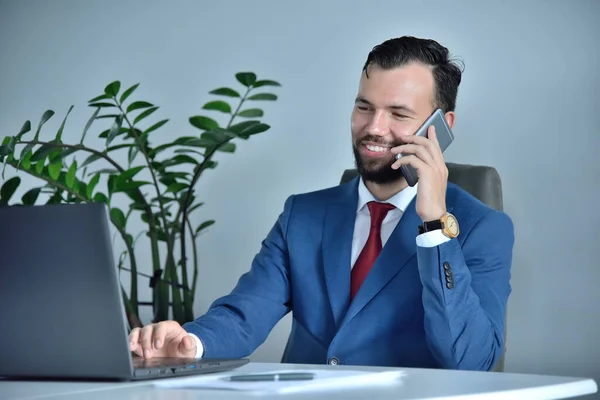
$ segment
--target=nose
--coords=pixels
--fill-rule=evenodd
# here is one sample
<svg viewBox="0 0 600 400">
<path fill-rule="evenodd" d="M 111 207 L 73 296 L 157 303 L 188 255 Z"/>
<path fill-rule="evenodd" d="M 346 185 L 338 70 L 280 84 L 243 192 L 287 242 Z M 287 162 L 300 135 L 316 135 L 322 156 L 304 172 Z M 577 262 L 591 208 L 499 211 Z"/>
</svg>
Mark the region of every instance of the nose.
<svg viewBox="0 0 600 400">
<path fill-rule="evenodd" d="M 373 113 L 371 120 L 366 128 L 367 133 L 372 135 L 379 136 L 386 136 L 389 132 L 389 122 L 386 116 L 383 112 L 380 111 Z"/>
</svg>

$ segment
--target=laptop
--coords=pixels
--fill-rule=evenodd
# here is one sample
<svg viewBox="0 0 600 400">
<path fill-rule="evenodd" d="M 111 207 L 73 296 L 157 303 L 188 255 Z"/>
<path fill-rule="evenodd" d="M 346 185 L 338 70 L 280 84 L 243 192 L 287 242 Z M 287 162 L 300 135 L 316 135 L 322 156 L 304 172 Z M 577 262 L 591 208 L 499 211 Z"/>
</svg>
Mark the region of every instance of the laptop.
<svg viewBox="0 0 600 400">
<path fill-rule="evenodd" d="M 129 351 L 128 331 L 121 290 L 112 247 L 107 207 L 101 203 L 0 207 L 0 317 L 2 322 L 0 332 L 0 377 L 29 379 L 138 380 L 220 372 L 232 370 L 247 363 L 248 359 L 157 359 L 143 360 Z"/>
</svg>

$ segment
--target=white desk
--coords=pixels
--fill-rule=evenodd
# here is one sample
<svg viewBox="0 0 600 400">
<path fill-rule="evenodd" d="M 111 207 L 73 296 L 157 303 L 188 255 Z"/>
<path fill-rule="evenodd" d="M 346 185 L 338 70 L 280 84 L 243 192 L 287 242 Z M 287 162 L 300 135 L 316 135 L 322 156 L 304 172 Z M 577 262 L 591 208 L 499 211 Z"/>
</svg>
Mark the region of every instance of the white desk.
<svg viewBox="0 0 600 400">
<path fill-rule="evenodd" d="M 472 399 L 476 398 L 509 400 L 514 399 L 558 399 L 571 398 L 597 392 L 597 383 L 591 379 L 505 373 L 491 373 L 463 371 L 412 369 L 404 369 L 406 373 L 401 385 L 391 386 L 371 386 L 364 389 L 343 390 L 264 396 L 259 397 L 311 400 L 326 399 L 380 399 L 384 400 L 419 399 Z M 40 382 L 6 381 L 0 379 L 0 400 L 46 399 L 51 400 L 74 400 L 78 399 L 95 400 L 172 400 L 260 398 L 253 394 L 221 391 L 160 389 L 153 386 L 153 382 L 111 382 L 107 383 L 85 382 Z M 338 368 L 359 369 L 368 371 L 389 370 L 389 368 L 315 365 L 303 365 L 260 363 L 250 363 L 236 370 L 236 372 L 259 372 L 276 369 L 304 369 L 308 368 L 333 369 Z M 192 378 L 168 378 L 171 380 Z"/>
</svg>

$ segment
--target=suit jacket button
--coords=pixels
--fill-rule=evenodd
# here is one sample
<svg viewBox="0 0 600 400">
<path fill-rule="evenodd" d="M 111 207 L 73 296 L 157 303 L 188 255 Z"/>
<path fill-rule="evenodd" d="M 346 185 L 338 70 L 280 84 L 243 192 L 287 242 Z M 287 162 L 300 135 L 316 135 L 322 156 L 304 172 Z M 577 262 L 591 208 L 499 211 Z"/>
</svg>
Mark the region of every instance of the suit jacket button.
<svg viewBox="0 0 600 400">
<path fill-rule="evenodd" d="M 453 289 L 454 287 L 454 283 L 452 282 L 447 282 L 446 286 L 447 286 L 448 289 Z"/>
<path fill-rule="evenodd" d="M 330 359 L 329 357 L 328 364 L 331 365 L 338 365 L 340 363 L 338 358 L 336 357 L 331 357 Z"/>
<path fill-rule="evenodd" d="M 446 270 L 450 270 L 451 267 L 449 263 L 448 262 L 444 262 L 443 265 L 444 269 Z"/>
</svg>

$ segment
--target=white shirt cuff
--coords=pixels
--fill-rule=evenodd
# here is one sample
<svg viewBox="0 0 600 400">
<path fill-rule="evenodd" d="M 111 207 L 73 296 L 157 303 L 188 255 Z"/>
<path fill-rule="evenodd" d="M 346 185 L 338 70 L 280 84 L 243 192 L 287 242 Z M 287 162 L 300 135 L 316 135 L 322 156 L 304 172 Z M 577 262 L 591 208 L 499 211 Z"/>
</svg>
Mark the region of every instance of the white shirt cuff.
<svg viewBox="0 0 600 400">
<path fill-rule="evenodd" d="M 189 336 L 193 338 L 196 344 L 196 353 L 195 358 L 199 359 L 202 358 L 204 351 L 203 345 L 199 338 L 195 335 L 191 333 L 188 333 Z"/>
<path fill-rule="evenodd" d="M 416 239 L 417 246 L 422 247 L 435 247 L 440 245 L 451 240 L 443 234 L 441 230 L 433 230 L 435 231 L 426 232 L 417 236 Z"/>
</svg>

